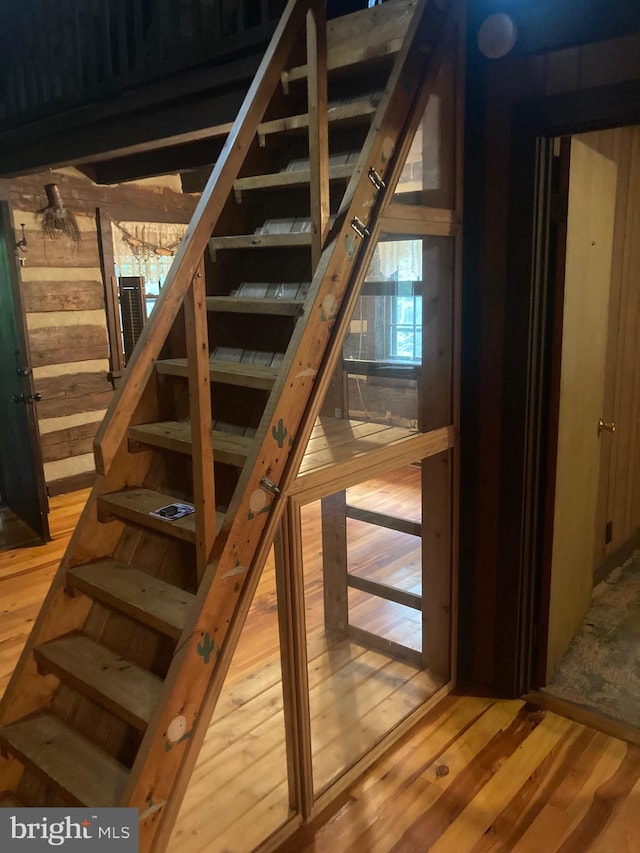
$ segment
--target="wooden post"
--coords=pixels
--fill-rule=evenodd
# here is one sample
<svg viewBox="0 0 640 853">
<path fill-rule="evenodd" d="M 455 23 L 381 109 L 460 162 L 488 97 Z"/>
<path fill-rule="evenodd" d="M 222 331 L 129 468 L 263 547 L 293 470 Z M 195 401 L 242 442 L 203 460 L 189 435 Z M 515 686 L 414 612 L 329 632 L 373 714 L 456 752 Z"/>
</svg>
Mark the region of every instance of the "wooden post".
<svg viewBox="0 0 640 853">
<path fill-rule="evenodd" d="M 346 491 L 342 490 L 334 494 L 322 498 L 322 549 L 325 628 L 327 632 L 345 634 L 348 623 L 347 554 L 347 518 Z"/>
<path fill-rule="evenodd" d="M 282 669 L 282 682 L 286 736 L 290 807 L 292 811 L 300 812 L 305 820 L 310 819 L 314 803 L 312 765 L 312 755 L 304 590 L 300 505 L 293 500 L 288 500 L 274 544 Z"/>
<path fill-rule="evenodd" d="M 423 607 L 422 641 L 423 647 L 423 664 L 436 676 L 446 681 L 451 677 L 451 634 L 452 574 L 451 557 L 452 551 L 451 498 L 452 482 L 451 465 L 452 451 L 422 459 L 423 571 L 422 575 Z"/>
<path fill-rule="evenodd" d="M 187 343 L 188 372 L 193 476 L 193 496 L 196 520 L 196 559 L 198 582 L 203 576 L 216 535 L 216 515 L 212 439 L 212 423 L 209 356 L 204 262 L 201 261 L 185 297 L 185 327 Z"/>
<path fill-rule="evenodd" d="M 310 193 L 311 230 L 312 236 L 312 271 L 315 271 L 321 255 L 327 235 L 329 220 L 329 168 L 328 155 L 327 74 L 326 11 L 324 0 L 316 0 L 307 14 L 307 76 L 309 131 Z"/>
</svg>

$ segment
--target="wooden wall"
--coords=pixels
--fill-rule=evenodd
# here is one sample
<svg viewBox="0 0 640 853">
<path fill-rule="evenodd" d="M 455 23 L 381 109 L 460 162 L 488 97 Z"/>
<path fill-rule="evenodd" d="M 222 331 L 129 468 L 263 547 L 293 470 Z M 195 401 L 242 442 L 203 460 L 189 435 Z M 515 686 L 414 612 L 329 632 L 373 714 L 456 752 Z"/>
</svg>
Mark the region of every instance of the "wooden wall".
<svg viewBox="0 0 640 853">
<path fill-rule="evenodd" d="M 513 532 L 505 529 L 502 450 L 512 437 L 503 433 L 503 414 L 511 389 L 505 385 L 506 302 L 510 286 L 528 286 L 508 280 L 511 167 L 510 154 L 513 109 L 521 102 L 539 100 L 561 93 L 598 91 L 597 87 L 637 80 L 640 75 L 640 35 L 633 35 L 556 51 L 508 57 L 493 62 L 481 58 L 473 44 L 475 33 L 470 30 L 467 101 L 465 228 L 465 269 L 463 291 L 463 391 L 462 395 L 463 477 L 461 533 L 461 675 L 491 685 L 503 685 L 498 662 L 505 643 L 515 643 L 515 636 L 499 632 L 499 623 L 510 620 L 503 610 L 519 584 L 514 566 L 501 564 L 503 543 Z"/>
<path fill-rule="evenodd" d="M 113 394 L 113 387 L 109 380 L 110 356 L 105 309 L 105 287 L 97 238 L 96 207 L 106 209 L 123 219 L 150 218 L 152 213 L 161 218 L 174 208 L 188 219 L 195 204 L 193 197 L 184 195 L 176 189 L 131 185 L 99 186 L 74 170 L 67 169 L 21 177 L 12 181 L 11 193 L 16 239 L 20 239 L 23 222 L 28 244 L 21 276 L 21 287 L 35 391 L 43 396 L 36 405 L 46 484 L 50 494 L 58 494 L 90 485 L 94 471 L 92 441 Z M 78 244 L 66 237 L 52 240 L 43 236 L 35 211 L 46 205 L 44 186 L 47 182 L 58 184 L 64 202 L 76 217 L 81 234 Z"/>
<path fill-rule="evenodd" d="M 624 545 L 636 532 L 640 524 L 640 225 L 640 126 L 607 130 L 583 135 L 581 139 L 617 164 L 618 170 L 618 184 L 609 313 L 604 405 L 603 414 L 605 420 L 616 422 L 615 434 L 602 433 L 601 441 L 600 482 L 594 546 L 594 568 L 598 567 L 606 556 Z M 611 542 L 605 543 L 605 525 L 611 521 Z"/>
</svg>

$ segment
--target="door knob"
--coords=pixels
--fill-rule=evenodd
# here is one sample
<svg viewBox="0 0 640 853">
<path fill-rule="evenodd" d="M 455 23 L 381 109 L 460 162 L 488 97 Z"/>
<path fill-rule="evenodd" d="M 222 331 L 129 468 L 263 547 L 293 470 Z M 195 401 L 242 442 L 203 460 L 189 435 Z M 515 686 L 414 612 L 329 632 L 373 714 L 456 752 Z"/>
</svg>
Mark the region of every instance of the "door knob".
<svg viewBox="0 0 640 853">
<path fill-rule="evenodd" d="M 598 435 L 600 435 L 603 430 L 612 433 L 616 432 L 616 427 L 615 422 L 606 422 L 601 418 L 598 423 Z"/>
</svg>

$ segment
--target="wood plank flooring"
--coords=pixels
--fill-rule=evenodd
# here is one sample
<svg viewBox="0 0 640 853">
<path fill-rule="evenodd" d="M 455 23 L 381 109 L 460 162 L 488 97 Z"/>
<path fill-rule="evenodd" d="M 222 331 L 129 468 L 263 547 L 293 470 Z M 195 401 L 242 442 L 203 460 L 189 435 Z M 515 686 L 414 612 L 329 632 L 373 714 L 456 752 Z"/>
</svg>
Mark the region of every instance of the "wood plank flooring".
<svg viewBox="0 0 640 853">
<path fill-rule="evenodd" d="M 0 504 L 0 551 L 3 551 L 34 544 L 42 542 L 41 537 L 34 531 L 18 516 L 8 507 Z"/>
<path fill-rule="evenodd" d="M 520 853 L 581 853 L 585 851 L 637 851 L 640 847 L 640 748 L 515 699 L 510 701 L 463 695 L 447 697 L 400 743 L 344 795 L 336 807 L 308 827 L 298 830 L 279 850 L 283 853 L 362 853 L 421 853 L 428 850 L 440 853 L 480 853 L 516 851 Z"/>
<path fill-rule="evenodd" d="M 50 498 L 51 511 L 49 520 L 52 541 L 44 545 L 20 548 L 0 553 L 0 695 L 3 693 L 46 594 L 90 491 L 90 489 Z"/>
<path fill-rule="evenodd" d="M 519 700 L 508 701 L 468 693 L 446 697 L 329 810 L 278 847 L 284 853 L 390 853 L 419 853 L 428 850 L 456 853 L 502 851 L 561 853 L 636 851 L 640 850 L 640 748 Z M 272 582 L 266 573 L 258 593 L 259 602 L 254 616 L 261 638 L 261 649 L 251 642 L 239 657 L 236 682 L 225 692 L 215 718 L 219 729 L 205 745 L 169 847 L 170 853 L 217 853 L 250 850 L 289 817 L 287 785 L 281 772 L 285 767 L 279 663 L 276 656 L 278 642 Z M 0 553 L 0 692 L 10 675 L 88 493 L 84 492 L 52 498 L 51 524 L 53 541 L 44 546 Z M 245 768 L 231 787 L 220 787 L 212 766 L 234 766 L 233 753 L 243 759 Z M 334 664 L 341 656 L 352 663 L 371 653 L 359 649 L 357 654 L 345 648 L 332 650 Z M 320 643 L 311 642 L 310 655 L 320 668 L 329 662 Z M 243 811 L 244 818 L 230 819 L 231 810 Z M 322 684 L 320 671 L 311 678 Z"/>
</svg>

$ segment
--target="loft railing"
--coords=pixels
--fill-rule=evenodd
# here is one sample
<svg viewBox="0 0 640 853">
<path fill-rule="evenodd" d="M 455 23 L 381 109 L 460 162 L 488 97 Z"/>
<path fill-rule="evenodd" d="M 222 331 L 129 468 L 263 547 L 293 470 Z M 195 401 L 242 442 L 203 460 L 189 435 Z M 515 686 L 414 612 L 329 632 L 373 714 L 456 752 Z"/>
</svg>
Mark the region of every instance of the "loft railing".
<svg viewBox="0 0 640 853">
<path fill-rule="evenodd" d="M 254 46 L 267 43 L 284 8 L 285 0 L 5 0 L 0 5 L 0 117 L 8 127 L 120 92 L 136 85 L 215 60 L 223 61 Z"/>
</svg>

